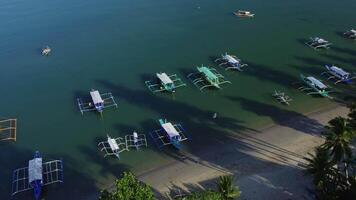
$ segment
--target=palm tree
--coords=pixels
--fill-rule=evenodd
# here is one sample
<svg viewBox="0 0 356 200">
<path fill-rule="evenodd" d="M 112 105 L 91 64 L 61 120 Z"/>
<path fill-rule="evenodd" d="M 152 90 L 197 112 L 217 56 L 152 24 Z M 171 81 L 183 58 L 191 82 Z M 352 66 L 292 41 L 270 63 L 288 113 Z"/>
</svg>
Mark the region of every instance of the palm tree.
<svg viewBox="0 0 356 200">
<path fill-rule="evenodd" d="M 330 150 L 333 162 L 335 163 L 349 159 L 352 157 L 352 151 L 350 147 L 350 143 L 354 135 L 350 127 L 349 127 L 346 119 L 342 117 L 337 117 L 329 121 L 329 126 L 326 126 L 326 140 L 324 144 L 322 145 L 325 149 Z"/>
<path fill-rule="evenodd" d="M 350 113 L 348 115 L 348 121 L 349 125 L 355 133 L 356 129 L 356 102 L 352 103 L 350 106 L 349 104 Z"/>
<path fill-rule="evenodd" d="M 315 150 L 315 155 L 311 154 L 307 154 L 310 156 L 304 158 L 308 163 L 306 166 L 306 173 L 313 175 L 313 180 L 314 184 L 318 187 L 321 187 L 322 184 L 326 182 L 331 174 L 333 174 L 333 170 L 330 156 L 329 151 L 324 148 L 318 146 Z"/>
<path fill-rule="evenodd" d="M 217 183 L 218 189 L 218 191 L 222 196 L 224 200 L 233 200 L 237 198 L 241 195 L 241 192 L 238 187 L 234 186 L 233 181 L 233 177 L 231 176 L 220 176 Z"/>
</svg>

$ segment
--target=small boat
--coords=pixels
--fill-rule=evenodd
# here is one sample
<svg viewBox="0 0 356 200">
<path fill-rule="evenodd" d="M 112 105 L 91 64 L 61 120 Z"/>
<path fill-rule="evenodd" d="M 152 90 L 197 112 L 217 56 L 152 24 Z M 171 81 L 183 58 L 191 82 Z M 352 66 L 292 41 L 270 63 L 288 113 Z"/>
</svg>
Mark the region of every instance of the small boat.
<svg viewBox="0 0 356 200">
<path fill-rule="evenodd" d="M 289 105 L 289 101 L 290 102 L 293 100 L 283 92 L 281 92 L 276 90 L 275 90 L 273 95 L 272 93 L 273 98 L 274 96 L 278 102 L 286 105 Z"/>
<path fill-rule="evenodd" d="M 241 17 L 254 17 L 255 14 L 254 14 L 249 11 L 242 10 L 238 10 L 238 11 L 233 12 L 236 16 Z"/>
<path fill-rule="evenodd" d="M 220 64 L 219 65 L 219 66 L 223 65 L 227 66 L 225 68 L 225 70 L 235 70 L 242 71 L 242 68 L 249 65 L 246 64 L 241 62 L 241 60 L 234 55 L 231 55 L 226 53 L 222 55 L 220 55 L 222 56 L 214 61 Z"/>
<path fill-rule="evenodd" d="M 348 31 L 347 31 L 343 34 L 344 36 L 350 39 L 352 39 L 356 40 L 356 30 L 352 29 Z"/>
<path fill-rule="evenodd" d="M 317 49 L 322 48 L 327 49 L 331 48 L 329 46 L 333 44 L 328 41 L 322 38 L 318 37 L 312 37 L 311 36 L 310 41 L 306 42 L 306 45 L 316 50 Z"/>
<path fill-rule="evenodd" d="M 328 80 L 333 79 L 335 80 L 334 84 L 340 83 L 340 82 L 348 84 L 351 84 L 353 79 L 355 79 L 356 77 L 356 76 L 352 76 L 349 72 L 347 72 L 341 68 L 333 65 L 325 65 L 325 67 L 327 71 L 324 72 L 320 75 L 329 74 Z"/>
<path fill-rule="evenodd" d="M 51 48 L 49 46 L 45 46 L 47 47 L 42 48 L 42 54 L 43 56 L 47 56 L 50 55 L 51 51 Z"/>
<path fill-rule="evenodd" d="M 43 183 L 42 178 L 42 158 L 39 151 L 36 151 L 34 155 L 34 159 L 31 162 L 35 163 L 33 165 L 36 171 L 39 171 L 40 177 L 35 179 L 30 182 L 30 185 L 33 189 L 35 199 L 38 200 L 41 198 L 42 186 Z"/>
<path fill-rule="evenodd" d="M 93 102 L 96 110 L 100 113 L 103 111 L 104 107 L 104 102 L 102 98 L 101 97 L 100 92 L 99 94 L 98 90 L 91 89 L 93 90 L 90 93 Z"/>
</svg>

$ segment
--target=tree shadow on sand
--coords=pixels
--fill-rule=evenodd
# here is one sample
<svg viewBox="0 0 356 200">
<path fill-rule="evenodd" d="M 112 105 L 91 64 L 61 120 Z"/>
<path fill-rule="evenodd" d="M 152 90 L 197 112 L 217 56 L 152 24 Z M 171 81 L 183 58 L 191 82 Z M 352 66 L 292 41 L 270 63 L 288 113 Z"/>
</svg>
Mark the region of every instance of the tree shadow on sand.
<svg viewBox="0 0 356 200">
<path fill-rule="evenodd" d="M 239 103 L 245 109 L 261 116 L 265 116 L 269 117 L 277 124 L 288 127 L 306 133 L 316 135 L 320 135 L 320 132 L 324 126 L 317 121 L 297 112 L 293 111 L 284 110 L 280 108 L 274 106 L 259 102 L 240 97 L 236 97 L 228 96 L 227 98 L 231 100 Z M 292 121 L 287 119 L 292 119 Z"/>
</svg>

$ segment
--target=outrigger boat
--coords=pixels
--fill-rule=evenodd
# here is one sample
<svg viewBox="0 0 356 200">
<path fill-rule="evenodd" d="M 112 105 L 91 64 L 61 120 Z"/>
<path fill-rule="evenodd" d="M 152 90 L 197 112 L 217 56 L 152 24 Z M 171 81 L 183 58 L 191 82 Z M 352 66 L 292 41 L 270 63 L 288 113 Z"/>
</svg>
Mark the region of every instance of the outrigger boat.
<svg viewBox="0 0 356 200">
<path fill-rule="evenodd" d="M 92 89 L 90 93 L 91 99 L 92 100 L 88 100 L 85 102 L 80 98 L 77 99 L 78 106 L 82 114 L 85 112 L 92 111 L 96 110 L 97 112 L 102 113 L 103 109 L 110 107 L 118 107 L 116 103 L 112 94 L 110 93 L 108 93 L 100 94 L 98 90 L 96 90 Z"/>
<path fill-rule="evenodd" d="M 41 198 L 42 192 L 42 188 L 43 186 L 55 183 L 63 183 L 63 165 L 62 160 L 55 160 L 43 163 L 42 157 L 39 151 L 36 151 L 33 159 L 28 162 L 28 167 L 17 169 L 13 172 L 12 191 L 12 195 L 25 191 L 32 189 L 35 199 L 38 200 Z"/>
<path fill-rule="evenodd" d="M 242 71 L 242 68 L 249 65 L 242 63 L 241 64 L 241 60 L 235 56 L 234 55 L 230 55 L 226 53 L 220 56 L 222 57 L 217 59 L 216 58 L 215 62 L 219 63 L 219 66 L 223 65 L 228 66 L 224 69 L 227 70 L 231 70 L 229 69 L 235 70 Z"/>
<path fill-rule="evenodd" d="M 159 121 L 161 128 L 157 130 L 150 132 L 150 135 L 154 141 L 158 148 L 162 148 L 164 146 L 169 145 L 173 145 L 176 149 L 180 150 L 181 148 L 181 142 L 188 140 L 184 133 L 185 132 L 183 128 L 180 124 L 173 124 L 165 119 L 159 119 Z"/>
<path fill-rule="evenodd" d="M 337 80 L 333 83 L 335 84 L 340 83 L 340 82 L 349 84 L 353 82 L 351 81 L 356 78 L 356 76 L 352 76 L 352 78 L 350 73 L 343 70 L 343 69 L 333 65 L 329 66 L 330 65 L 325 65 L 325 67 L 327 71 L 324 72 L 320 75 L 329 74 L 329 76 L 327 80 L 332 79 Z"/>
<path fill-rule="evenodd" d="M 241 17 L 254 17 L 255 14 L 254 14 L 249 11 L 242 10 L 238 10 L 234 12 L 233 12 L 236 16 Z"/>
<path fill-rule="evenodd" d="M 107 136 L 107 140 L 102 142 L 98 143 L 98 147 L 101 147 L 100 150 L 105 152 L 104 157 L 113 155 L 120 159 L 120 153 L 127 150 L 126 145 L 126 144 L 123 139 L 123 138 L 120 137 L 116 138 L 111 138 L 108 134 Z"/>
<path fill-rule="evenodd" d="M 145 81 L 146 86 L 148 87 L 150 91 L 154 93 L 159 92 L 165 91 L 170 92 L 175 92 L 177 88 L 182 87 L 187 85 L 175 74 L 169 75 L 168 75 L 165 73 L 158 73 L 156 74 L 157 80 Z"/>
<path fill-rule="evenodd" d="M 306 94 L 308 95 L 312 95 L 316 94 L 321 96 L 331 98 L 328 94 L 332 91 L 328 91 L 329 88 L 319 80 L 312 76 L 308 76 L 306 77 L 302 74 L 300 74 L 300 76 L 303 82 L 307 87 L 303 86 L 299 87 L 298 89 L 302 91 L 312 91 Z"/>
<path fill-rule="evenodd" d="M 278 102 L 281 103 L 288 105 L 290 104 L 288 103 L 292 101 L 292 99 L 288 96 L 284 94 L 286 93 L 282 92 L 276 90 L 275 90 L 273 95 L 272 93 L 273 98 L 274 96 Z"/>
<path fill-rule="evenodd" d="M 348 31 L 347 31 L 343 34 L 344 36 L 350 39 L 352 39 L 356 40 L 356 30 L 352 29 Z"/>
<path fill-rule="evenodd" d="M 51 51 L 51 48 L 49 46 L 45 46 L 47 47 L 42 48 L 42 54 L 43 56 L 47 56 L 50 55 Z"/>
<path fill-rule="evenodd" d="M 198 72 L 189 74 L 188 76 L 188 80 L 189 78 L 195 86 L 201 90 L 208 87 L 214 87 L 220 89 L 221 89 L 220 85 L 227 83 L 232 83 L 229 81 L 225 80 L 224 76 L 218 73 L 216 69 L 204 66 L 200 66 L 202 67 L 197 67 Z"/>
<path fill-rule="evenodd" d="M 329 46 L 333 44 L 331 43 L 330 42 L 319 37 L 311 37 L 309 42 L 306 42 L 306 46 L 307 45 L 312 48 L 316 50 L 317 49 L 322 48 L 327 49 L 331 48 Z"/>
<path fill-rule="evenodd" d="M 132 147 L 136 148 L 136 150 L 140 150 L 138 149 L 142 146 L 146 146 L 147 148 L 147 142 L 145 134 L 138 134 L 135 130 L 132 135 L 125 135 L 126 149 L 129 150 L 131 146 Z"/>
</svg>

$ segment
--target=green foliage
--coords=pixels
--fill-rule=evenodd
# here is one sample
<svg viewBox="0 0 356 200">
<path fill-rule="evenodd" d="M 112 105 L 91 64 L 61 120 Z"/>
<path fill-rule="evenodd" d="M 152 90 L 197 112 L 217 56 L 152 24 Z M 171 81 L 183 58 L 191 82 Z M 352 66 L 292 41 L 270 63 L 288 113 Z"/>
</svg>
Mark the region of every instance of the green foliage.
<svg viewBox="0 0 356 200">
<path fill-rule="evenodd" d="M 137 180 L 133 174 L 129 172 L 124 172 L 123 177 L 120 179 L 116 180 L 115 186 L 116 186 L 114 191 L 110 192 L 106 190 L 101 191 L 99 198 L 99 200 L 153 200 L 154 198 L 153 193 L 150 187 L 147 185 Z"/>
<path fill-rule="evenodd" d="M 320 185 L 324 182 L 326 181 L 328 176 L 333 173 L 333 170 L 330 156 L 329 151 L 324 148 L 318 147 L 315 150 L 315 155 L 309 153 L 309 157 L 304 158 L 308 163 L 306 167 L 306 172 L 314 177 L 313 181 L 316 186 Z"/>
<path fill-rule="evenodd" d="M 330 150 L 332 156 L 332 160 L 336 163 L 352 157 L 352 152 L 350 147 L 350 143 L 354 136 L 352 129 L 349 127 L 346 119 L 342 117 L 337 117 L 329 121 L 329 126 L 326 126 L 326 140 L 323 146 L 325 149 Z"/>
<path fill-rule="evenodd" d="M 193 193 L 185 197 L 181 197 L 176 200 L 223 200 L 223 198 L 220 193 L 216 192 L 217 191 L 207 190 L 209 191 L 197 192 Z"/>
<path fill-rule="evenodd" d="M 356 159 L 352 152 L 350 145 L 354 138 L 356 133 L 356 104 L 354 103 L 350 108 L 350 112 L 347 118 L 337 117 L 329 121 L 329 125 L 325 127 L 326 131 L 325 132 L 326 138 L 325 143 L 315 150 L 315 156 L 311 155 L 309 158 L 305 158 L 308 162 L 306 171 L 313 176 L 313 181 L 316 187 L 317 199 L 328 200 L 333 200 L 354 199 L 356 195 Z"/>
<path fill-rule="evenodd" d="M 241 195 L 241 192 L 238 187 L 234 186 L 233 179 L 233 177 L 231 176 L 220 176 L 218 182 L 217 181 L 218 191 L 222 196 L 224 200 L 233 200 L 237 198 Z"/>
</svg>

